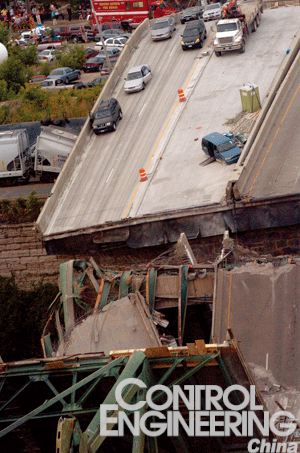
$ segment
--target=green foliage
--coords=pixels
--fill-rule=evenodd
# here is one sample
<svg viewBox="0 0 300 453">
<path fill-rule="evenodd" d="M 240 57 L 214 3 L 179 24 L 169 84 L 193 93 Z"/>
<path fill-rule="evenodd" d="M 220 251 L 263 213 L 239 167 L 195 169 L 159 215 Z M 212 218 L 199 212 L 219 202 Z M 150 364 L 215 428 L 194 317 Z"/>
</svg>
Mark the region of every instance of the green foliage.
<svg viewBox="0 0 300 453">
<path fill-rule="evenodd" d="M 4 61 L 0 67 L 0 80 L 5 80 L 7 84 L 8 89 L 13 90 L 16 94 L 20 90 L 21 86 L 24 86 L 26 81 L 26 75 L 24 66 L 21 60 L 18 56 L 11 55 Z"/>
<path fill-rule="evenodd" d="M 45 97 L 45 93 L 41 90 L 40 86 L 28 86 L 27 88 L 22 91 L 22 96 L 24 100 L 27 100 L 33 102 L 38 105 L 41 106 L 42 102 L 46 99 L 45 98 L 48 94 Z"/>
<path fill-rule="evenodd" d="M 9 36 L 10 32 L 8 28 L 0 22 L 0 43 L 1 43 L 6 47 L 8 46 Z"/>
<path fill-rule="evenodd" d="M 6 199 L 0 201 L 0 219 L 1 223 L 18 224 L 18 223 L 33 222 L 36 220 L 40 212 L 43 202 L 36 196 L 36 192 L 32 191 L 28 198 L 29 199 L 25 199 L 19 198 L 15 200 L 4 200 Z"/>
<path fill-rule="evenodd" d="M 29 121 L 39 121 L 47 117 L 56 118 L 61 118 L 65 116 L 69 118 L 75 118 L 87 116 L 97 98 L 101 92 L 102 86 L 98 86 L 87 88 L 81 90 L 75 89 L 67 89 L 52 93 L 42 90 L 38 87 L 27 86 L 24 88 L 22 87 L 16 97 L 19 99 L 16 103 L 12 103 L 10 107 L 6 105 L 4 110 L 0 106 L 0 124 L 19 123 Z M 8 96 L 11 96 L 9 91 Z"/>
<path fill-rule="evenodd" d="M 20 56 L 20 58 L 23 64 L 26 65 L 33 65 L 37 63 L 38 62 L 37 51 L 37 46 L 32 44 L 26 47 L 21 49 Z"/>
<path fill-rule="evenodd" d="M 8 92 L 7 82 L 4 80 L 0 80 L 0 102 L 3 101 L 7 100 Z M 1 121 L 1 117 L 0 119 Z"/>
<path fill-rule="evenodd" d="M 29 291 L 20 290 L 16 284 L 13 277 L 7 278 L 0 277 L 0 355 L 4 361 L 11 361 L 42 356 L 42 352 L 40 340 L 44 326 L 48 316 L 48 307 L 57 294 L 58 290 L 57 286 L 47 283 L 40 282 Z"/>
<path fill-rule="evenodd" d="M 7 124 L 10 112 L 8 104 L 0 107 L 0 124 Z"/>
<path fill-rule="evenodd" d="M 50 67 L 50 64 L 48 60 L 46 62 L 41 65 L 40 74 L 41 75 L 45 75 L 47 77 L 50 73 L 53 68 Z"/>
<path fill-rule="evenodd" d="M 71 47 L 67 47 L 63 52 L 57 55 L 57 58 L 61 67 L 70 67 L 73 69 L 80 69 L 85 61 L 86 57 L 85 50 L 83 45 L 76 45 Z"/>
</svg>

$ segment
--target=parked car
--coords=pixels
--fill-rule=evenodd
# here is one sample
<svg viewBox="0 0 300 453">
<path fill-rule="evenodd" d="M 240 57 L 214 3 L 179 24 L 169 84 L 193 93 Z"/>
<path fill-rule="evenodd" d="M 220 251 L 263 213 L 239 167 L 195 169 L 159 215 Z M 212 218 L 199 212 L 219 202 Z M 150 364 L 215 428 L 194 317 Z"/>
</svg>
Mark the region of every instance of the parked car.
<svg viewBox="0 0 300 453">
<path fill-rule="evenodd" d="M 165 16 L 157 19 L 155 21 L 151 31 L 151 37 L 153 41 L 157 41 L 165 39 L 171 38 L 173 33 L 176 29 L 176 25 L 174 17 L 170 16 Z"/>
<path fill-rule="evenodd" d="M 93 72 L 100 71 L 103 65 L 104 60 L 103 59 L 101 56 L 97 56 L 89 59 L 83 64 L 82 69 L 85 72 Z"/>
<path fill-rule="evenodd" d="M 117 127 L 118 122 L 122 119 L 123 115 L 119 102 L 114 98 L 109 98 L 111 99 L 101 101 L 100 105 L 94 114 L 90 114 L 91 123 L 92 123 L 93 132 L 97 135 L 102 132 L 105 132 L 110 130 L 115 131 Z"/>
<path fill-rule="evenodd" d="M 186 9 L 181 13 L 180 18 L 180 22 L 183 24 L 190 21 L 194 20 L 198 20 L 202 18 L 204 10 L 205 9 L 201 6 L 194 6 L 196 7 L 191 7 Z"/>
<path fill-rule="evenodd" d="M 107 51 L 108 56 L 111 57 L 116 57 L 120 55 L 121 51 L 120 49 L 116 48 L 108 48 Z M 103 61 L 106 59 L 106 55 L 103 49 L 98 51 L 98 55 L 96 55 L 100 57 L 104 60 Z"/>
<path fill-rule="evenodd" d="M 89 87 L 91 87 L 103 84 L 107 79 L 107 76 L 103 76 L 96 78 L 91 81 L 86 83 L 85 85 Z"/>
<path fill-rule="evenodd" d="M 101 70 L 100 73 L 101 76 L 108 76 L 109 74 L 109 69 L 108 64 L 106 59 L 104 62 Z M 114 66 L 118 58 L 119 57 L 112 57 L 109 59 L 112 67 Z"/>
<path fill-rule="evenodd" d="M 79 79 L 81 75 L 81 74 L 80 70 L 73 70 L 72 68 L 66 67 L 62 67 L 64 68 L 59 68 L 52 70 L 47 78 L 48 79 L 55 79 L 63 81 L 61 82 L 67 84 L 71 81 Z"/>
<path fill-rule="evenodd" d="M 89 47 L 85 49 L 86 56 L 86 60 L 87 60 L 94 57 L 98 55 L 99 51 L 96 49 L 94 49 Z"/>
<path fill-rule="evenodd" d="M 47 62 L 51 62 L 56 59 L 56 51 L 54 50 L 44 50 L 40 52 L 39 51 L 38 57 L 38 61 L 43 63 L 44 62 L 49 61 Z"/>
<path fill-rule="evenodd" d="M 75 82 L 73 85 L 73 89 L 77 88 L 80 89 L 90 87 L 92 87 L 103 84 L 107 79 L 107 76 L 102 76 L 104 77 L 99 77 L 95 79 L 92 81 L 86 83 L 80 82 Z"/>
<path fill-rule="evenodd" d="M 205 9 L 203 13 L 203 20 L 206 21 L 218 19 L 221 19 L 222 15 L 222 8 L 221 3 L 211 3 L 205 7 Z"/>
<path fill-rule="evenodd" d="M 207 33 L 204 22 L 201 20 L 196 21 L 192 21 L 187 24 L 184 31 L 182 35 L 181 45 L 183 50 L 186 50 L 192 48 L 198 47 L 202 48 L 203 42 L 207 37 Z"/>
<path fill-rule="evenodd" d="M 45 91 L 55 92 L 64 89 L 73 88 L 73 86 L 71 85 L 66 85 L 59 79 L 45 79 L 40 85 L 42 90 Z"/>
<path fill-rule="evenodd" d="M 147 83 L 151 80 L 152 76 L 151 68 L 148 64 L 144 64 L 136 67 L 133 67 L 128 73 L 126 78 L 125 79 L 124 89 L 126 93 L 130 93 L 140 91 L 144 89 Z"/>
<path fill-rule="evenodd" d="M 130 36 L 130 34 L 128 33 L 124 33 L 123 30 L 119 29 L 107 29 L 109 30 L 105 30 L 102 32 L 102 36 L 104 40 L 104 41 L 109 38 L 112 37 L 124 37 L 128 39 Z M 98 32 L 95 36 L 94 40 L 97 42 L 100 41 L 100 36 Z"/>
<path fill-rule="evenodd" d="M 109 48 L 118 48 L 122 50 L 122 49 L 125 45 L 127 40 L 127 38 L 123 37 L 113 37 L 106 39 L 104 42 L 106 47 Z M 98 47 L 102 48 L 102 42 L 100 41 L 96 43 L 96 47 Z"/>
<path fill-rule="evenodd" d="M 33 86 L 37 86 L 41 84 L 45 79 L 46 81 L 46 76 L 44 75 L 36 75 L 38 76 L 34 76 L 30 79 L 29 84 Z"/>
</svg>

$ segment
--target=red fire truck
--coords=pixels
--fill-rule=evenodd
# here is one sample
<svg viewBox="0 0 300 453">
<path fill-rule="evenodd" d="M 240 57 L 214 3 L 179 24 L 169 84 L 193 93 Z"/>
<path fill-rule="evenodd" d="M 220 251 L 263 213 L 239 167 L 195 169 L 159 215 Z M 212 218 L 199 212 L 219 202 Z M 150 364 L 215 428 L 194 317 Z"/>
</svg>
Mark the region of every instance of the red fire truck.
<svg viewBox="0 0 300 453">
<path fill-rule="evenodd" d="M 166 3 L 162 1 L 141 0 L 137 1 L 133 0 L 120 1 L 112 0 L 92 0 L 94 9 L 99 23 L 102 23 L 114 20 L 123 21 L 128 21 L 132 24 L 141 22 L 147 18 L 156 18 L 172 14 L 178 12 L 177 10 L 167 7 Z"/>
</svg>

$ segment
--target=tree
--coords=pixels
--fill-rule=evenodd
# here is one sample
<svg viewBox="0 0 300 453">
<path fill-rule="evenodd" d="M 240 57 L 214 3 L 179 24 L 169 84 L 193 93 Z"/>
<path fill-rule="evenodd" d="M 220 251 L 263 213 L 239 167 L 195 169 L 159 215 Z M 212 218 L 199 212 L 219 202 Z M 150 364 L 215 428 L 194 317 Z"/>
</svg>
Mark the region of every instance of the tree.
<svg viewBox="0 0 300 453">
<path fill-rule="evenodd" d="M 8 44 L 10 32 L 8 28 L 0 22 L 0 43 L 2 43 L 6 48 L 8 45 Z"/>
<path fill-rule="evenodd" d="M 27 80 L 25 68 L 20 58 L 14 55 L 10 55 L 7 59 L 0 67 L 0 80 L 5 80 L 7 84 L 7 90 L 11 90 L 18 94 L 21 87 L 24 86 Z"/>
<path fill-rule="evenodd" d="M 82 66 L 86 59 L 86 57 L 85 50 L 83 45 L 76 45 L 69 48 L 68 48 L 63 52 L 57 56 L 59 62 L 62 67 L 70 67 L 73 69 L 81 69 Z"/>
</svg>

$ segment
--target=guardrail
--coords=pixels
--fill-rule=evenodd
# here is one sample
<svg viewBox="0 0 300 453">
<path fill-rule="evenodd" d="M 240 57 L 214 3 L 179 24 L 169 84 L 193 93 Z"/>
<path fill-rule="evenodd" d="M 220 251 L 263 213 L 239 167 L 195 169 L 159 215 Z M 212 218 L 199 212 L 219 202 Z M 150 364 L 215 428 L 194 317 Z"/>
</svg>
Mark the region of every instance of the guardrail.
<svg viewBox="0 0 300 453">
<path fill-rule="evenodd" d="M 258 134 L 266 117 L 268 113 L 271 108 L 274 100 L 280 87 L 288 73 L 300 49 L 300 30 L 296 36 L 295 44 L 291 51 L 286 57 L 283 62 L 274 81 L 273 86 L 270 91 L 266 102 L 263 107 L 244 148 L 238 161 L 237 166 L 241 167 L 246 165 L 248 162 L 250 157 L 252 157 L 255 146 L 259 139 Z"/>
</svg>

